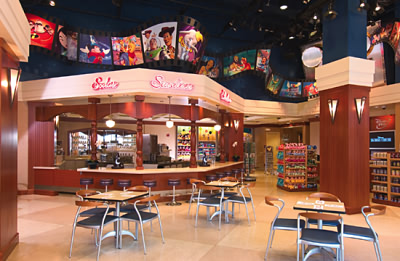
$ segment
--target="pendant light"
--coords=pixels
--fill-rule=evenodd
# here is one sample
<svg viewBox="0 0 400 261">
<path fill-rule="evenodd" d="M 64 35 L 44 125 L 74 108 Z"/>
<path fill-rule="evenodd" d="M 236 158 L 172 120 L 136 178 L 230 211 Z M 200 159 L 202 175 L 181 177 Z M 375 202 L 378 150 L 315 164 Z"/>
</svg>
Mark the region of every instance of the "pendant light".
<svg viewBox="0 0 400 261">
<path fill-rule="evenodd" d="M 167 122 L 166 120 L 166 127 L 168 128 L 172 128 L 174 125 L 174 123 L 171 119 L 170 109 L 171 97 L 173 96 L 168 96 L 169 101 L 168 112 L 169 118 Z"/>
<path fill-rule="evenodd" d="M 112 118 L 111 111 L 111 99 L 112 95 L 109 95 L 110 99 L 110 111 L 109 120 L 106 121 L 106 126 L 110 128 L 113 128 L 115 126 L 115 122 Z"/>
<path fill-rule="evenodd" d="M 217 131 L 217 132 L 221 130 L 221 125 L 218 124 L 218 121 L 216 125 L 214 125 L 214 130 Z M 217 113 L 219 113 L 219 105 L 215 105 L 217 106 Z M 217 118 L 218 120 L 218 115 Z"/>
</svg>

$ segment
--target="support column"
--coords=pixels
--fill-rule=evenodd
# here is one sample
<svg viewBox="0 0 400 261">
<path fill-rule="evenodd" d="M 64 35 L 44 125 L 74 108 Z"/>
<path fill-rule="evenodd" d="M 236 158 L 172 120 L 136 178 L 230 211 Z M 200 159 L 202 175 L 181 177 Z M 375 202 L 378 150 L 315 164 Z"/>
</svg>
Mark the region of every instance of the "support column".
<svg viewBox="0 0 400 261">
<path fill-rule="evenodd" d="M 99 98 L 90 98 L 87 100 L 91 103 L 88 107 L 89 111 L 89 118 L 91 121 L 91 160 L 96 162 L 97 158 L 97 145 L 96 147 L 97 139 L 97 103 L 101 103 Z"/>
<path fill-rule="evenodd" d="M 226 110 L 219 110 L 219 111 L 221 115 L 221 123 L 220 121 L 221 127 L 219 140 L 220 144 L 220 161 L 221 163 L 225 163 L 226 159 L 225 161 L 225 116 Z"/>
<path fill-rule="evenodd" d="M 142 170 L 144 169 L 143 164 L 143 156 L 142 158 L 143 152 L 143 126 L 142 128 L 143 123 L 143 119 L 137 119 L 137 125 L 136 144 L 137 150 L 136 155 L 137 153 L 136 160 L 136 169 L 138 170 Z"/>
<path fill-rule="evenodd" d="M 199 117 L 198 114 L 198 107 L 196 106 L 198 103 L 198 99 L 189 99 L 189 103 L 191 106 L 191 136 L 190 141 L 191 145 L 190 168 L 197 168 L 196 151 L 197 145 L 197 141 L 196 137 L 197 133 L 196 126 L 196 119 L 197 121 Z"/>
<path fill-rule="evenodd" d="M 373 61 L 352 57 L 348 57 L 325 65 L 316 69 L 316 78 L 319 89 L 320 103 L 320 191 L 331 193 L 339 197 L 345 204 L 347 214 L 360 213 L 362 206 L 369 205 L 369 92 L 372 85 L 375 66 Z M 366 97 L 363 113 L 359 124 L 356 108 L 355 98 Z M 334 121 L 332 121 L 327 100 L 337 100 L 338 104 Z"/>
</svg>

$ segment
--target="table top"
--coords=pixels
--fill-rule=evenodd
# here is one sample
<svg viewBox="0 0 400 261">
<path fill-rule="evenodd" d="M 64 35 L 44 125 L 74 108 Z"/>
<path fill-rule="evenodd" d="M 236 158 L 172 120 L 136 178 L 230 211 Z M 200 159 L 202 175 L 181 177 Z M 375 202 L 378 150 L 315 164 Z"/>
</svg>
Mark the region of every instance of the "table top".
<svg viewBox="0 0 400 261">
<path fill-rule="evenodd" d="M 121 202 L 130 200 L 144 196 L 148 195 L 148 192 L 127 191 L 110 191 L 102 193 L 93 195 L 85 197 L 83 199 L 87 200 L 110 201 Z"/>
<path fill-rule="evenodd" d="M 336 202 L 319 200 L 301 200 L 296 202 L 295 206 L 293 208 L 296 210 L 314 211 L 321 212 L 330 213 L 345 214 L 346 212 L 345 208 L 344 203 L 340 202 Z"/>
<path fill-rule="evenodd" d="M 236 187 L 239 183 L 239 182 L 223 181 L 214 181 L 204 184 L 208 186 L 223 187 Z"/>
</svg>

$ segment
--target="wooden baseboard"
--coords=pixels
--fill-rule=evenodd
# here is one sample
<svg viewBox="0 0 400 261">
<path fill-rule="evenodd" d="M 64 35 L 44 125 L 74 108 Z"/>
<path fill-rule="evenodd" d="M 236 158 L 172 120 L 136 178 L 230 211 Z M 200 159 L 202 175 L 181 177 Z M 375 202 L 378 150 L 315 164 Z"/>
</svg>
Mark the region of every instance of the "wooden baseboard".
<svg viewBox="0 0 400 261">
<path fill-rule="evenodd" d="M 315 188 L 304 188 L 294 189 L 290 189 L 286 187 L 278 185 L 277 186 L 278 188 L 289 192 L 295 192 L 310 191 L 316 191 L 319 189 Z"/>
<path fill-rule="evenodd" d="M 58 194 L 58 192 L 50 190 L 45 190 L 35 189 L 34 192 L 34 194 L 42 195 L 53 196 L 57 196 Z"/>
<path fill-rule="evenodd" d="M 34 191 L 36 190 L 32 189 L 27 189 L 25 190 L 18 190 L 17 194 L 20 195 L 29 195 L 34 194 Z"/>
<path fill-rule="evenodd" d="M 19 233 L 16 233 L 14 236 L 7 245 L 4 246 L 0 251 L 0 261 L 6 260 L 18 243 L 19 241 Z"/>
</svg>

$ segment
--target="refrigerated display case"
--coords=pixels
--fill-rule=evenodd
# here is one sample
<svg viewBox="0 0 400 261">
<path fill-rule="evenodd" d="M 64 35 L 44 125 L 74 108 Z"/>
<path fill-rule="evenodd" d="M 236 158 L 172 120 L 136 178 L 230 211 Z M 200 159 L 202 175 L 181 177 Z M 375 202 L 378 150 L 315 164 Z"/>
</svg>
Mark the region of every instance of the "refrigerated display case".
<svg viewBox="0 0 400 261">
<path fill-rule="evenodd" d="M 216 156 L 217 152 L 217 148 L 216 144 L 217 138 L 217 133 L 214 128 L 215 127 L 198 127 L 198 151 L 197 156 L 198 154 L 198 160 L 201 160 L 206 152 L 208 157 Z"/>
<path fill-rule="evenodd" d="M 179 160 L 190 160 L 191 145 L 190 141 L 191 133 L 191 127 L 187 126 L 177 126 L 177 143 L 176 155 L 177 153 L 176 159 Z"/>
</svg>

